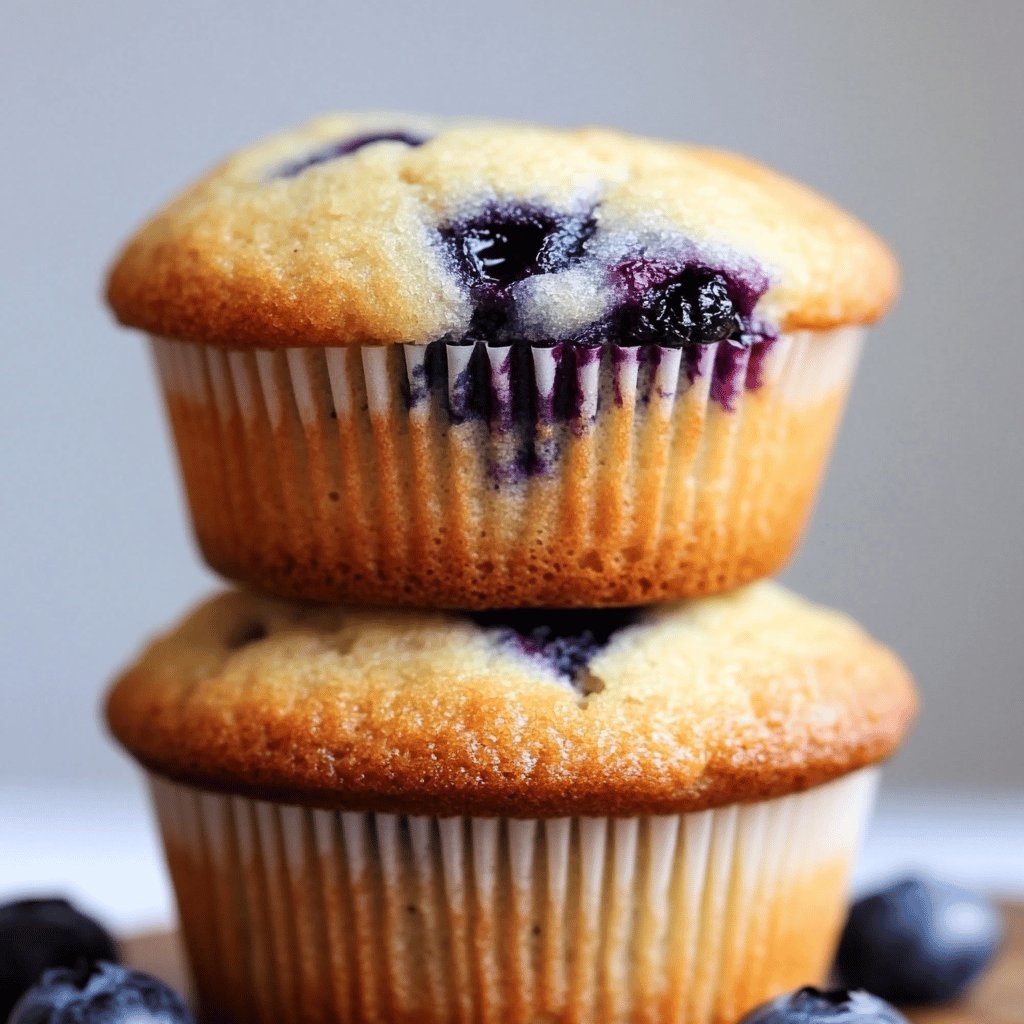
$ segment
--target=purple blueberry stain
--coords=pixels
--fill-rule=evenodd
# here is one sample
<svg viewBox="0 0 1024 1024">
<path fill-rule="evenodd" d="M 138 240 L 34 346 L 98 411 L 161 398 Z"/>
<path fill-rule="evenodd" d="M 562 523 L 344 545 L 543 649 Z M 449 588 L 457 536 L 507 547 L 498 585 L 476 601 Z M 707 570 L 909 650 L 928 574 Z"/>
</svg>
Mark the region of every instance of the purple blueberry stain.
<svg viewBox="0 0 1024 1024">
<path fill-rule="evenodd" d="M 423 360 L 406 374 L 405 397 L 410 409 L 430 400 L 445 410 L 449 424 L 485 423 L 495 435 L 517 437 L 513 448 L 501 447 L 488 453 L 490 475 L 498 484 L 513 483 L 554 471 L 561 447 L 558 434 L 551 435 L 550 427 L 563 423 L 576 434 L 586 434 L 599 414 L 602 400 L 610 401 L 621 407 L 627 402 L 637 370 L 636 402 L 644 406 L 656 394 L 668 400 L 678 393 L 657 383 L 657 369 L 670 349 L 680 350 L 679 379 L 681 389 L 702 378 L 708 379 L 709 399 L 730 413 L 744 390 L 755 390 L 763 384 L 765 359 L 774 342 L 769 338 L 749 346 L 737 339 L 710 345 L 665 346 L 661 345 L 626 346 L 615 343 L 599 345 L 570 341 L 541 346 L 521 341 L 510 342 L 495 356 L 495 349 L 481 342 L 434 342 L 427 345 Z M 595 366 L 607 358 L 611 381 L 610 392 L 604 396 L 594 390 Z M 537 365 L 548 362 L 543 388 L 539 384 Z M 448 366 L 458 351 L 460 368 L 451 378 Z"/>
<path fill-rule="evenodd" d="M 549 426 L 562 423 L 579 435 L 587 432 L 605 402 L 648 404 L 655 396 L 667 401 L 704 377 L 709 400 L 727 412 L 735 411 L 740 394 L 763 386 L 766 358 L 778 335 L 772 326 L 754 317 L 755 308 L 769 286 L 769 277 L 758 265 L 743 257 L 713 256 L 683 238 L 651 250 L 633 240 L 620 245 L 616 236 L 600 236 L 596 204 L 558 210 L 539 203 L 491 201 L 436 227 L 437 244 L 450 269 L 469 295 L 471 311 L 468 323 L 454 333 L 427 345 L 424 358 L 411 369 L 405 386 L 410 407 L 430 399 L 445 411 L 453 427 L 474 422 L 487 423 L 493 437 L 505 439 L 487 449 L 488 470 L 495 487 L 554 472 L 565 438 Z M 608 298 L 588 322 L 570 304 L 603 295 Z M 583 284 L 578 292 L 568 278 L 524 290 L 523 281 L 565 272 Z M 668 380 L 659 368 L 670 351 L 677 352 L 678 382 Z M 548 294 L 557 305 L 522 307 Z M 608 391 L 604 392 L 598 380 L 610 373 Z"/>
<path fill-rule="evenodd" d="M 778 339 L 778 333 L 767 324 L 761 323 L 758 327 L 758 339 L 751 345 L 745 384 L 746 390 L 755 391 L 761 388 L 764 383 L 765 364 L 767 357 Z"/>
<path fill-rule="evenodd" d="M 558 272 L 583 256 L 586 243 L 597 227 L 592 213 L 566 213 L 526 204 L 494 204 L 466 219 L 444 225 L 439 232 L 465 281 L 474 293 L 494 294 L 532 275 Z"/>
<path fill-rule="evenodd" d="M 750 352 L 749 348 L 729 340 L 718 345 L 714 358 L 714 367 L 711 379 L 709 393 L 711 400 L 718 403 L 725 411 L 734 411 L 736 400 L 745 383 Z"/>
<path fill-rule="evenodd" d="M 621 300 L 608 329 L 622 345 L 659 344 L 667 346 L 710 345 L 727 340 L 749 345 L 757 339 L 761 325 L 753 319 L 753 310 L 769 284 L 767 276 L 757 268 L 741 267 L 730 269 L 715 267 L 696 259 L 652 259 L 640 256 L 623 260 L 609 271 L 621 294 Z"/>
<path fill-rule="evenodd" d="M 586 244 L 597 228 L 593 210 L 574 212 L 558 211 L 534 204 L 493 202 L 467 217 L 448 222 L 438 229 L 439 238 L 454 270 L 469 291 L 475 306 L 467 334 L 471 339 L 491 342 L 500 341 L 507 328 L 513 285 L 532 276 L 562 271 L 584 257 Z"/>
<path fill-rule="evenodd" d="M 400 143 L 410 147 L 418 147 L 427 141 L 428 137 L 402 130 L 366 133 L 342 139 L 315 150 L 292 162 L 279 167 L 269 176 L 273 179 L 284 179 L 296 177 L 310 168 L 351 155 L 368 146 L 382 142 L 391 142 Z"/>
<path fill-rule="evenodd" d="M 567 351 L 567 344 L 558 343 L 540 352 L 538 361 L 550 363 L 551 382 L 550 387 L 540 388 L 539 383 L 536 389 L 536 415 L 539 423 L 551 423 L 557 420 L 557 410 L 561 408 L 564 389 L 564 385 L 560 392 L 559 383 L 565 381 L 565 375 L 561 370 Z M 526 367 L 527 372 L 536 371 L 534 364 Z M 530 363 L 535 363 L 531 357 Z"/>
<path fill-rule="evenodd" d="M 636 623 L 639 613 L 637 608 L 604 608 L 600 609 L 533 609 L 491 610 L 471 614 L 471 619 L 482 628 L 496 631 L 499 642 L 509 645 L 522 654 L 542 662 L 559 676 L 584 693 L 588 692 L 587 670 L 592 659 L 607 646 L 616 633 Z"/>
<path fill-rule="evenodd" d="M 490 365 L 490 419 L 492 426 L 502 431 L 510 431 L 515 423 L 514 393 L 512 385 L 512 373 L 513 351 L 510 345 L 506 350 L 497 350 L 493 359 L 489 350 L 486 354 Z"/>
<path fill-rule="evenodd" d="M 407 373 L 405 378 L 406 400 L 407 404 L 410 409 L 421 405 L 426 402 L 429 395 L 428 371 L 425 357 L 424 360 L 407 369 Z"/>
<path fill-rule="evenodd" d="M 639 349 L 635 347 L 627 347 L 613 344 L 610 349 L 612 372 L 612 380 L 614 401 L 616 406 L 622 408 L 624 401 L 623 377 L 629 372 L 631 364 L 636 362 Z"/>
<path fill-rule="evenodd" d="M 578 430 L 582 431 L 597 418 L 596 395 L 592 412 L 585 413 L 588 386 L 587 377 L 591 376 L 590 368 L 600 363 L 603 345 L 582 342 L 571 346 L 572 365 L 571 394 L 567 401 L 563 401 L 562 406 L 572 410 L 569 417 L 576 425 Z"/>
</svg>

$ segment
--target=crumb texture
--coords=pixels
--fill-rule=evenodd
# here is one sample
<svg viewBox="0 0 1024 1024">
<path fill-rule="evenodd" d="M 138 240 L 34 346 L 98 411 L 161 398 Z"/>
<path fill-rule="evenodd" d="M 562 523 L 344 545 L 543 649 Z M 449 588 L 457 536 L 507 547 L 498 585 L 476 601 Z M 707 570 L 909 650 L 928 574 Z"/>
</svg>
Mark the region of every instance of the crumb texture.
<svg viewBox="0 0 1024 1024">
<path fill-rule="evenodd" d="M 743 345 L 776 331 L 872 323 L 894 299 L 898 277 L 892 256 L 877 237 L 823 197 L 747 159 L 697 146 L 638 138 L 604 129 L 565 130 L 488 122 L 440 122 L 399 115 L 341 115 L 324 118 L 246 149 L 228 159 L 154 216 L 127 244 L 109 275 L 108 298 L 121 321 L 157 334 L 229 347 L 327 346 L 359 344 L 428 343 L 439 339 L 546 340 L 619 338 L 699 345 L 728 338 Z"/>
<path fill-rule="evenodd" d="M 173 631 L 153 642 L 116 684 L 108 700 L 112 731 L 135 756 L 157 773 L 198 786 L 313 806 L 423 814 L 499 814 L 528 817 L 676 812 L 787 794 L 836 777 L 891 755 L 908 728 L 917 704 L 911 681 L 897 658 L 842 615 L 809 604 L 771 583 L 760 583 L 727 596 L 640 610 L 616 628 L 604 617 L 591 637 L 582 666 L 548 643 L 558 633 L 580 636 L 579 617 L 541 637 L 534 612 L 528 628 L 452 614 L 291 605 L 230 590 L 201 606 Z"/>
</svg>

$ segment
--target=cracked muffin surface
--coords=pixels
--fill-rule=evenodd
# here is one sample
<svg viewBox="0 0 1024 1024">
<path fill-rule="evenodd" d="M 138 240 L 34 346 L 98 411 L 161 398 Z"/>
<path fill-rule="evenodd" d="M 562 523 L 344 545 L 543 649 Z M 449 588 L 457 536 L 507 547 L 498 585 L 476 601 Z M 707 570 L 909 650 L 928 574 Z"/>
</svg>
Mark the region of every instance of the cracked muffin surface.
<svg viewBox="0 0 1024 1024">
<path fill-rule="evenodd" d="M 117 682 L 108 699 L 108 718 L 115 735 L 146 766 L 160 775 L 205 788 L 312 806 L 428 814 L 535 816 L 675 813 L 796 792 L 888 757 L 904 737 L 917 707 L 913 684 L 898 659 L 843 615 L 809 604 L 775 584 L 759 583 L 725 596 L 638 610 L 461 614 L 291 605 L 238 591 L 224 592 L 201 606 L 173 631 L 154 641 Z"/>
<path fill-rule="evenodd" d="M 894 298 L 898 276 L 892 256 L 876 236 L 822 196 L 746 158 L 706 148 L 634 137 L 604 129 L 562 130 L 510 123 L 442 121 L 400 115 L 366 114 L 328 116 L 240 151 L 196 183 L 149 221 L 127 245 L 109 276 L 108 298 L 122 322 L 156 334 L 228 347 L 326 346 L 432 342 L 439 339 L 622 340 L 704 344 L 725 338 L 748 342 L 780 332 L 871 323 L 883 314 Z"/>
</svg>

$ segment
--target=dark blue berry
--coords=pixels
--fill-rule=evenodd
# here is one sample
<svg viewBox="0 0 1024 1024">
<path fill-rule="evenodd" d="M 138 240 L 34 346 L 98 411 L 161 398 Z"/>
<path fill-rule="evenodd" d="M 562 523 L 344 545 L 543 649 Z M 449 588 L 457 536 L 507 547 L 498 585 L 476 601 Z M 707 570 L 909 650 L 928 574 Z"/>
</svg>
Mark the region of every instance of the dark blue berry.
<svg viewBox="0 0 1024 1024">
<path fill-rule="evenodd" d="M 722 274 L 710 274 L 707 278 L 697 284 L 695 298 L 693 305 L 693 317 L 698 331 L 706 343 L 710 340 L 721 340 L 733 335 L 743 327 L 729 293 L 728 283 Z"/>
<path fill-rule="evenodd" d="M 883 999 L 864 991 L 821 991 L 809 986 L 766 1003 L 748 1013 L 739 1024 L 908 1024 L 905 1017 Z"/>
<path fill-rule="evenodd" d="M 420 146 L 426 141 L 426 137 L 399 130 L 395 131 L 368 133 L 340 140 L 313 152 L 294 162 L 277 169 L 271 177 L 278 178 L 287 178 L 294 177 L 317 165 L 350 155 L 367 146 L 380 142 L 397 142 L 412 147 Z"/>
<path fill-rule="evenodd" d="M 613 635 L 636 621 L 637 611 L 631 608 L 611 608 L 607 609 L 531 609 L 497 610 L 476 613 L 471 617 L 479 625 L 500 630 L 505 641 L 513 643 L 523 653 L 540 658 L 566 679 L 577 681 L 592 659 L 609 641 Z"/>
<path fill-rule="evenodd" d="M 690 291 L 682 281 L 674 280 L 648 290 L 641 298 L 634 335 L 637 341 L 665 342 L 679 344 L 694 340 L 695 326 Z"/>
<path fill-rule="evenodd" d="M 0 906 L 0 1021 L 6 1020 L 11 1008 L 20 997 L 48 968 L 73 966 L 83 960 L 103 959 L 111 961 L 117 959 L 115 943 L 109 934 L 96 922 L 78 911 L 65 900 L 56 898 L 22 900 Z"/>
<path fill-rule="evenodd" d="M 734 345 L 746 348 L 775 336 L 753 317 L 753 310 L 768 286 L 768 277 L 751 268 L 727 270 L 702 263 L 637 256 L 625 260 L 610 269 L 609 274 L 620 290 L 621 301 L 608 326 L 609 333 L 622 345 L 654 344 L 672 346 L 702 346 L 728 340 Z"/>
<path fill-rule="evenodd" d="M 194 1024 L 193 1015 L 180 995 L 164 983 L 149 975 L 114 964 L 101 961 L 72 968 L 56 968 L 45 972 L 36 984 L 28 990 L 12 1011 L 8 1024 Z"/>
<path fill-rule="evenodd" d="M 564 269 L 583 255 L 586 242 L 595 230 L 596 222 L 590 214 L 567 214 L 528 205 L 495 205 L 466 220 L 447 224 L 440 229 L 440 234 L 469 286 L 476 291 L 495 292 L 535 274 L 550 273 Z"/>
<path fill-rule="evenodd" d="M 994 905 L 980 895 L 937 880 L 908 877 L 856 902 L 851 910 L 838 950 L 836 968 L 844 983 L 864 987 L 897 1003 L 928 1004 L 951 1001 L 961 995 L 995 957 L 1002 939 L 1002 923 Z"/>
<path fill-rule="evenodd" d="M 567 678 L 574 678 L 580 670 L 586 667 L 601 646 L 590 629 L 586 629 L 575 636 L 557 636 L 550 626 L 539 626 L 521 638 L 522 647 L 529 653 L 537 654 L 547 660 L 556 671 Z"/>
<path fill-rule="evenodd" d="M 742 326 L 729 294 L 728 283 L 722 274 L 692 268 L 646 290 L 640 299 L 635 332 L 635 340 L 672 345 L 691 343 L 702 345 L 712 344 L 741 332 Z"/>
</svg>

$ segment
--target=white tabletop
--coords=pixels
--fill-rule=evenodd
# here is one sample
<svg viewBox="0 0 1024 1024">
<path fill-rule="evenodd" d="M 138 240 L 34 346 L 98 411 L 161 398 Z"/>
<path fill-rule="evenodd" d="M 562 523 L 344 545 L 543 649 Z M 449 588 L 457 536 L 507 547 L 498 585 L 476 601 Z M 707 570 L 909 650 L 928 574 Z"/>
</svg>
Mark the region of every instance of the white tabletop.
<svg viewBox="0 0 1024 1024">
<path fill-rule="evenodd" d="M 27 893 L 65 893 L 120 932 L 171 925 L 174 919 L 172 898 L 144 791 L 47 790 L 0 786 L 0 901 Z M 867 838 L 856 881 L 858 889 L 907 870 L 926 870 L 1002 896 L 1024 898 L 1024 793 L 955 793 L 897 791 L 884 793 Z"/>
</svg>

